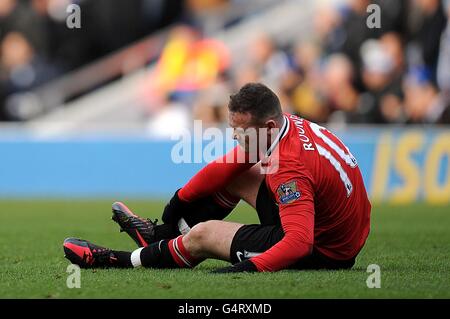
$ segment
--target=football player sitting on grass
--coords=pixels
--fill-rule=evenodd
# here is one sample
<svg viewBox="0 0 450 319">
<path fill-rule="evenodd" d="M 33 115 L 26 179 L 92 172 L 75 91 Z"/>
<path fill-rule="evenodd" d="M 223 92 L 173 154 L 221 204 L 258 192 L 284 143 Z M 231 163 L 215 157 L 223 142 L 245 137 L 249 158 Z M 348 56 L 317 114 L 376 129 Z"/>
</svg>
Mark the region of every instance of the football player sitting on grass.
<svg viewBox="0 0 450 319">
<path fill-rule="evenodd" d="M 102 247 L 85 240 L 69 238 L 64 241 L 65 256 L 73 263 L 85 268 L 128 268 L 137 267 L 160 268 L 193 268 L 207 258 L 229 261 L 233 265 L 215 270 L 215 272 L 262 272 L 286 269 L 348 269 L 352 267 L 369 234 L 371 207 L 357 162 L 347 147 L 335 136 L 323 127 L 293 115 L 283 113 L 277 95 L 261 83 L 249 83 L 229 98 L 229 124 L 234 130 L 234 137 L 241 144 L 227 154 L 205 166 L 183 187 L 177 191 L 163 211 L 161 225 L 136 215 L 123 204 L 118 202 L 113 204 L 113 219 L 140 247 L 130 253 Z M 242 198 L 257 211 L 260 224 L 246 225 L 223 220 L 234 208 Z M 265 133 L 267 151 L 262 153 L 260 147 L 252 148 L 244 133 L 250 129 Z M 257 160 L 252 162 L 252 152 L 256 152 Z M 260 145 L 261 137 L 259 133 L 256 144 Z"/>
</svg>

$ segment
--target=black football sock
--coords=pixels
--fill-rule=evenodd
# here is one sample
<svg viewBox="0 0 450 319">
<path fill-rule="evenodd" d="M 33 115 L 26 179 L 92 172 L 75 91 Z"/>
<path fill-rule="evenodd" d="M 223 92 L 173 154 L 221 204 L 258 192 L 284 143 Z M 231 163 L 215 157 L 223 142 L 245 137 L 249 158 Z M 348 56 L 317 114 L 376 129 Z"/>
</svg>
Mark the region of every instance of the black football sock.
<svg viewBox="0 0 450 319">
<path fill-rule="evenodd" d="M 231 197 L 227 192 L 223 191 L 194 201 L 187 206 L 188 208 L 182 215 L 188 225 L 192 227 L 197 224 L 209 220 L 223 220 L 232 211 L 239 201 L 239 199 Z M 165 223 L 154 227 L 155 234 L 154 237 L 156 241 L 175 238 L 181 234 L 177 224 L 171 224 Z"/>
<path fill-rule="evenodd" d="M 131 252 L 119 251 L 112 251 L 112 255 L 110 257 L 110 262 L 114 268 L 132 268 L 133 266 L 131 262 Z"/>
<path fill-rule="evenodd" d="M 162 240 L 152 244 L 142 249 L 140 253 L 140 259 L 142 267 L 155 268 L 179 268 L 178 264 L 174 260 L 172 256 L 168 247 L 168 240 Z"/>
<path fill-rule="evenodd" d="M 178 236 L 177 238 L 170 240 L 161 240 L 160 242 L 154 243 L 144 248 L 141 248 L 135 251 L 131 255 L 131 262 L 134 267 L 142 266 L 150 268 L 192 268 L 203 260 L 192 257 L 183 244 L 182 240 L 183 236 Z"/>
<path fill-rule="evenodd" d="M 159 241 L 167 239 L 172 239 L 180 235 L 180 233 L 177 225 L 169 224 L 162 224 L 154 227 L 155 235 L 154 233 L 155 241 Z"/>
<path fill-rule="evenodd" d="M 230 194 L 225 190 L 222 190 L 206 197 L 196 200 L 190 203 L 189 209 L 181 214 L 189 226 L 192 227 L 198 223 L 210 220 L 222 220 L 229 215 L 238 203 L 240 199 Z"/>
</svg>

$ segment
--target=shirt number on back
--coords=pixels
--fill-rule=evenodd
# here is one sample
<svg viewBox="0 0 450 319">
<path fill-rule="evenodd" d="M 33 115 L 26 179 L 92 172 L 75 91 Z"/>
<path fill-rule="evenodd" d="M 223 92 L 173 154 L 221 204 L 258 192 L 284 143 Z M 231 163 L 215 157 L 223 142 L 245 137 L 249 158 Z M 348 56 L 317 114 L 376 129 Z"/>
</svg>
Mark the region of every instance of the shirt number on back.
<svg viewBox="0 0 450 319">
<path fill-rule="evenodd" d="M 314 123 L 310 123 L 310 126 L 315 135 L 321 139 L 330 148 L 336 152 L 339 156 L 346 164 L 352 168 L 356 167 L 357 163 L 356 159 L 346 147 L 347 153 L 321 131 L 326 129 Z M 339 174 L 340 178 L 344 184 L 347 192 L 347 197 L 349 197 L 353 189 L 353 186 L 347 174 L 343 168 L 340 162 L 334 157 L 332 153 L 322 146 L 318 144 L 316 144 L 317 149 L 320 155 L 326 158 L 331 164 Z M 341 142 L 342 146 L 344 144 Z"/>
</svg>

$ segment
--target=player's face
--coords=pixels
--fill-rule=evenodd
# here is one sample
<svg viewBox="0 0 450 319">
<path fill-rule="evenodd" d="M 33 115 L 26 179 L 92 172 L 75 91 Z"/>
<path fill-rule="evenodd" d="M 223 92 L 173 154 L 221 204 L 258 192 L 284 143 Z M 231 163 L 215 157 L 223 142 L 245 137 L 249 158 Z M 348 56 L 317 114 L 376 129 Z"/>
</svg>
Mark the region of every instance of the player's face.
<svg viewBox="0 0 450 319">
<path fill-rule="evenodd" d="M 258 139 L 258 127 L 253 124 L 251 113 L 229 112 L 228 121 L 230 126 L 233 130 L 233 139 L 237 141 L 240 146 L 247 152 L 253 152 L 257 151 Z"/>
<path fill-rule="evenodd" d="M 244 150 L 249 153 L 252 154 L 252 153 L 259 154 L 260 152 L 265 153 L 266 150 L 260 150 L 261 146 L 260 143 L 261 137 L 268 141 L 270 146 L 270 135 L 268 139 L 265 135 L 269 134 L 267 128 L 269 127 L 265 124 L 256 125 L 250 113 L 229 112 L 229 124 L 232 129 L 233 127 L 233 137 Z M 263 149 L 266 146 L 262 145 Z M 261 136 L 262 133 L 265 136 Z"/>
<path fill-rule="evenodd" d="M 229 125 L 233 130 L 233 139 L 237 141 L 240 146 L 245 149 L 246 153 L 250 151 L 252 144 L 258 141 L 251 141 L 251 137 L 249 134 L 251 130 L 257 132 L 257 128 L 252 123 L 252 118 L 251 114 L 247 113 L 233 112 L 229 112 Z"/>
</svg>

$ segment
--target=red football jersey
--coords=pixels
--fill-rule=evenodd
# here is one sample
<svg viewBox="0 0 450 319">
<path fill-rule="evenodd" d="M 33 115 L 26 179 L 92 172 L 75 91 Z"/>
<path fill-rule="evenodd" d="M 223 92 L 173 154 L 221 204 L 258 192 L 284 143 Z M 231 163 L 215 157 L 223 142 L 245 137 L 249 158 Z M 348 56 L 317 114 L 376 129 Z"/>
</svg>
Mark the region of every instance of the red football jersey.
<svg viewBox="0 0 450 319">
<path fill-rule="evenodd" d="M 272 156 L 276 156 L 279 168 L 271 174 L 266 175 L 266 184 L 278 205 L 282 225 L 285 235 L 283 239 L 267 251 L 251 259 L 260 271 L 274 271 L 286 268 L 311 252 L 313 247 L 326 256 L 338 260 L 346 260 L 355 257 L 363 246 L 369 233 L 371 207 L 357 162 L 349 150 L 339 139 L 326 129 L 316 124 L 293 115 L 285 114 L 285 121 L 275 151 Z"/>
</svg>

